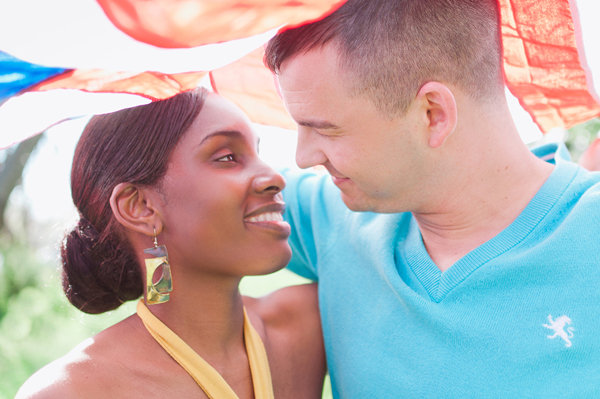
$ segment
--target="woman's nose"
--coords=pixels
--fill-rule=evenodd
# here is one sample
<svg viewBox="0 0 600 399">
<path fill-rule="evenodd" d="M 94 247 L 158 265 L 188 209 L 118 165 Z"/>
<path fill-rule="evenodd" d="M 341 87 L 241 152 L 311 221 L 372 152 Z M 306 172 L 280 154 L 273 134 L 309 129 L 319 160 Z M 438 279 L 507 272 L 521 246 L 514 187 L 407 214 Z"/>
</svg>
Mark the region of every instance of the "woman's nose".
<svg viewBox="0 0 600 399">
<path fill-rule="evenodd" d="M 255 177 L 253 182 L 254 190 L 258 193 L 268 193 L 273 195 L 278 193 L 284 189 L 285 185 L 285 181 L 282 175 L 277 172 L 273 169 L 261 161 L 261 169 Z"/>
</svg>

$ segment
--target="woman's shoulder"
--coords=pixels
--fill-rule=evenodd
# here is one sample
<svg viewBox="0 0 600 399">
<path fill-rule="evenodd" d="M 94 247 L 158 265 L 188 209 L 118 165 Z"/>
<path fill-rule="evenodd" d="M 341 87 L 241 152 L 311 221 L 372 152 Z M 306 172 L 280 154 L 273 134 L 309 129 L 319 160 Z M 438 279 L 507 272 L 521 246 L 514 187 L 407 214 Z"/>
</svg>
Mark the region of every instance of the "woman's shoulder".
<svg viewBox="0 0 600 399">
<path fill-rule="evenodd" d="M 97 383 L 103 376 L 97 371 L 103 369 L 99 363 L 104 363 L 104 356 L 98 356 L 94 354 L 96 352 L 94 338 L 88 338 L 63 356 L 41 368 L 28 379 L 19 390 L 15 399 L 36 398 L 75 398 L 84 396 L 89 397 L 95 397 L 94 390 Z"/>
<path fill-rule="evenodd" d="M 132 365 L 134 353 L 133 348 L 129 349 L 130 344 L 136 342 L 130 321 L 127 319 L 102 331 L 96 335 L 83 341 L 66 354 L 43 367 L 31 376 L 20 388 L 15 399 L 74 398 L 87 397 L 85 398 L 106 397 L 112 387 L 119 386 L 118 382 L 131 372 L 128 365 Z"/>
</svg>

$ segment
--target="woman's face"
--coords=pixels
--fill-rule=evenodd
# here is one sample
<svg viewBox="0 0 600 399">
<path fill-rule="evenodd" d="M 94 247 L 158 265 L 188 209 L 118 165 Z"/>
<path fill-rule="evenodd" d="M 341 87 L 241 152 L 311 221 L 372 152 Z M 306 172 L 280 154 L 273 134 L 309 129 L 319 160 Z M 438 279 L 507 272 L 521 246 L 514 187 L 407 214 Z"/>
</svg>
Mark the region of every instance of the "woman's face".
<svg viewBox="0 0 600 399">
<path fill-rule="evenodd" d="M 166 175 L 156 189 L 161 204 L 160 209 L 164 229 L 158 238 L 160 244 L 167 244 L 171 265 L 189 265 L 210 273 L 238 276 L 270 273 L 284 266 L 290 259 L 291 251 L 287 241 L 291 228 L 282 218 L 284 204 L 280 192 L 285 184 L 281 176 L 258 158 L 258 139 L 244 114 L 232 104 L 213 93 L 207 95 L 205 103 L 199 115 L 177 145 L 171 156 Z"/>
</svg>

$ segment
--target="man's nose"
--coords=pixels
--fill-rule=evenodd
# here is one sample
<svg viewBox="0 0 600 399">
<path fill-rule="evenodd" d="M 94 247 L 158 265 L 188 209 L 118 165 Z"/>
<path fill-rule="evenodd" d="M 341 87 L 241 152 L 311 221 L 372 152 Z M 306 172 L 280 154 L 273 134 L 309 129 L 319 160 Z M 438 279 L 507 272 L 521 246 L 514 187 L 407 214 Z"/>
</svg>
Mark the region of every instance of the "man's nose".
<svg viewBox="0 0 600 399">
<path fill-rule="evenodd" d="M 308 128 L 300 126 L 298 129 L 296 156 L 296 162 L 299 168 L 307 168 L 318 165 L 324 164 L 327 160 L 327 159 L 320 146 L 320 141 L 315 132 Z"/>
</svg>

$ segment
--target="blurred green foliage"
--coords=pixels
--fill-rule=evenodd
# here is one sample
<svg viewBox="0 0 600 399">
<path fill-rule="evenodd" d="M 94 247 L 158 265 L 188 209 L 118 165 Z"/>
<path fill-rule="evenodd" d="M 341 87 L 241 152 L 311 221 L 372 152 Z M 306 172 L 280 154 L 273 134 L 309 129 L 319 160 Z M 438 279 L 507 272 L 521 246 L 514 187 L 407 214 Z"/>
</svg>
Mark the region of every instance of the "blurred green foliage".
<svg viewBox="0 0 600 399">
<path fill-rule="evenodd" d="M 573 160 L 577 162 L 582 154 L 592 141 L 599 137 L 598 134 L 600 131 L 600 118 L 595 118 L 577 125 L 569 129 L 565 139 L 565 143 L 571 155 Z"/>
<path fill-rule="evenodd" d="M 1 243 L 0 248 L 0 356 L 1 360 L 0 365 L 0 398 L 13 398 L 20 385 L 34 372 L 42 366 L 63 355 L 81 341 L 133 313 L 135 303 L 127 304 L 115 311 L 96 316 L 84 314 L 70 305 L 62 293 L 59 275 L 54 265 L 43 264 L 31 249 L 19 242 Z"/>
</svg>

